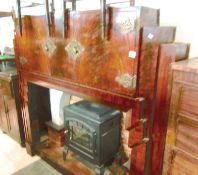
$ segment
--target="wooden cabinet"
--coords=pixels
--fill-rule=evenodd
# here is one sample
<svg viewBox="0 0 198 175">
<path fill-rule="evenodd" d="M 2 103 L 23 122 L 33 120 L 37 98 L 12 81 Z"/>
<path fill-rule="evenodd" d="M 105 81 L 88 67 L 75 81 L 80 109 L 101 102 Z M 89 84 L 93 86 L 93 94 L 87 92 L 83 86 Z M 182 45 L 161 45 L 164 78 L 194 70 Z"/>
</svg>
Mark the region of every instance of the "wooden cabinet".
<svg viewBox="0 0 198 175">
<path fill-rule="evenodd" d="M 187 61 L 182 61 L 172 65 L 172 92 L 170 114 L 169 119 L 167 136 L 166 141 L 166 148 L 164 161 L 163 174 L 178 175 L 198 175 L 198 113 L 198 58 L 194 58 Z"/>
<path fill-rule="evenodd" d="M 22 121 L 20 109 L 20 105 L 18 87 L 18 79 L 16 73 L 12 72 L 0 72 L 0 127 L 2 131 L 6 133 L 22 145 L 24 144 L 24 134 Z"/>
</svg>

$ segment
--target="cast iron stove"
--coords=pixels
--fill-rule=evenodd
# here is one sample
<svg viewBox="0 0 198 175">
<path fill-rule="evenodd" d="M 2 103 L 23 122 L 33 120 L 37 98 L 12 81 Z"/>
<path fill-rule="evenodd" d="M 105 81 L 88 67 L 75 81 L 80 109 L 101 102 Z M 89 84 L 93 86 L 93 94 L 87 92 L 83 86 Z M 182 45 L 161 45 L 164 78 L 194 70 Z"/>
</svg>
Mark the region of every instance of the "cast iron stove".
<svg viewBox="0 0 198 175">
<path fill-rule="evenodd" d="M 66 159 L 67 153 L 69 149 L 76 153 L 80 156 L 98 167 L 99 173 L 97 174 L 103 174 L 104 169 L 103 167 L 112 160 L 116 153 L 118 152 L 120 144 L 120 126 L 121 112 L 117 110 L 101 105 L 89 102 L 84 100 L 68 106 L 64 107 L 64 122 L 65 130 L 66 144 L 64 148 L 64 159 Z"/>
</svg>

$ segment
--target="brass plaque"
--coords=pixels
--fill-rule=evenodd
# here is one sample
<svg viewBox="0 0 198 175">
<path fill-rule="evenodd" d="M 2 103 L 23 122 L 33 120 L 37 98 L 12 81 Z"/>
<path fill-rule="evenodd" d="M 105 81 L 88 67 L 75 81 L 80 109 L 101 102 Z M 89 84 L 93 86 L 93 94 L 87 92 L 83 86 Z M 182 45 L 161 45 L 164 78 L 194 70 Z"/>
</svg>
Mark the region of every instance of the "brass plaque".
<svg viewBox="0 0 198 175">
<path fill-rule="evenodd" d="M 84 51 L 84 47 L 77 41 L 76 40 L 72 40 L 65 48 L 65 49 L 67 52 L 70 58 L 72 58 L 75 62 L 76 60 L 80 54 Z"/>
<path fill-rule="evenodd" d="M 136 87 L 136 82 L 137 76 L 135 75 L 131 75 L 127 73 L 123 74 L 119 76 L 116 77 L 115 80 L 117 82 L 121 85 L 126 88 L 131 88 L 135 89 Z"/>
<path fill-rule="evenodd" d="M 125 33 L 129 33 L 135 30 L 135 26 L 136 20 L 134 19 L 129 18 L 123 21 L 118 23 L 118 25 L 121 31 Z"/>
</svg>

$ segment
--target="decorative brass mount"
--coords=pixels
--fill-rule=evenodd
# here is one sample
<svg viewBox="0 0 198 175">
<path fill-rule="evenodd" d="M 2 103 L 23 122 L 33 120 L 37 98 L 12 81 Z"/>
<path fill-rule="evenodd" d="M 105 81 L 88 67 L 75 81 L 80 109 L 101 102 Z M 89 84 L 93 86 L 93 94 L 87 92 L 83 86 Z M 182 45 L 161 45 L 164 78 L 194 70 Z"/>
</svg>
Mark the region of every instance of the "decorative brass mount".
<svg viewBox="0 0 198 175">
<path fill-rule="evenodd" d="M 134 29 L 135 31 L 136 20 L 134 19 L 129 18 L 119 23 L 118 24 L 119 27 L 121 31 L 125 33 L 129 33 L 133 31 Z"/>
<path fill-rule="evenodd" d="M 56 46 L 53 41 L 48 39 L 48 41 L 47 39 L 43 46 L 44 51 L 46 52 L 49 57 L 51 57 L 54 53 L 56 49 Z"/>
<path fill-rule="evenodd" d="M 136 87 L 136 82 L 137 76 L 135 75 L 131 75 L 127 73 L 123 74 L 119 76 L 116 77 L 115 80 L 117 82 L 121 85 L 126 88 L 131 88 L 135 89 Z"/>
<path fill-rule="evenodd" d="M 67 52 L 70 58 L 71 57 L 75 62 L 77 58 L 84 50 L 83 46 L 77 41 L 76 40 L 72 40 L 65 48 L 65 49 Z"/>
<path fill-rule="evenodd" d="M 26 57 L 22 56 L 20 56 L 19 59 L 19 61 L 22 66 L 28 62 Z"/>
</svg>

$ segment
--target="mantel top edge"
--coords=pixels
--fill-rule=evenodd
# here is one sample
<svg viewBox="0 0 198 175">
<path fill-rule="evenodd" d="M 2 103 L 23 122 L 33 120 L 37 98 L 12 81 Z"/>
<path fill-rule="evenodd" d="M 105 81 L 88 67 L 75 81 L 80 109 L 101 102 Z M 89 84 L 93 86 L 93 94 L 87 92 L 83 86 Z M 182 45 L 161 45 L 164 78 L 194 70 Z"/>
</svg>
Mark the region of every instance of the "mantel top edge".
<svg viewBox="0 0 198 175">
<path fill-rule="evenodd" d="M 36 72 L 29 72 L 23 71 L 23 74 L 25 74 L 25 78 L 28 83 L 32 83 L 40 86 L 48 88 L 52 88 L 63 91 L 70 94 L 75 95 L 88 100 L 94 101 L 94 102 L 106 105 L 110 107 L 114 107 L 123 111 L 128 111 L 136 102 L 137 101 L 135 97 L 129 96 L 113 93 L 109 91 L 102 90 L 90 87 L 82 86 L 80 84 L 70 83 L 68 81 L 57 79 L 59 78 L 51 77 L 49 79 L 49 76 L 35 73 Z"/>
</svg>

